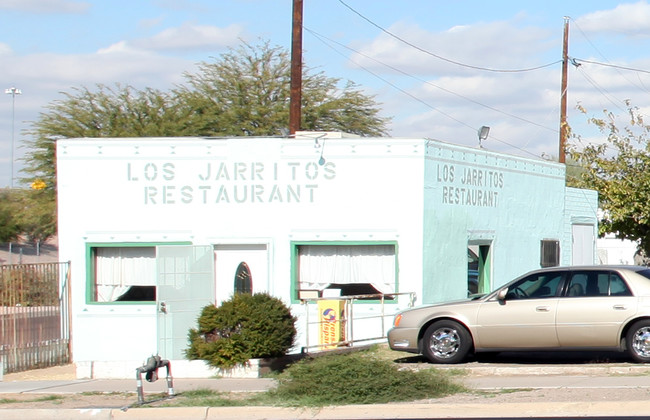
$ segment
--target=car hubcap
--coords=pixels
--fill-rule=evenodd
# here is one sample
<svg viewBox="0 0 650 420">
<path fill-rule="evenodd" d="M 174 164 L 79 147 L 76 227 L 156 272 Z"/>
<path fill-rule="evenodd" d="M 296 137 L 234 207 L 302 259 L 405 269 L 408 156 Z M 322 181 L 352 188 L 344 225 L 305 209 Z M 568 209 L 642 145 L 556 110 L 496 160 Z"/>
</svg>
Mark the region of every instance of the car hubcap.
<svg viewBox="0 0 650 420">
<path fill-rule="evenodd" d="M 434 356 L 441 358 L 449 358 L 454 356 L 458 351 L 460 344 L 460 338 L 457 331 L 451 328 L 442 328 L 435 331 L 431 338 L 430 344 L 430 348 Z"/>
<path fill-rule="evenodd" d="M 636 331 L 633 341 L 632 345 L 634 350 L 639 356 L 646 357 L 650 357 L 650 327 L 645 327 Z"/>
</svg>

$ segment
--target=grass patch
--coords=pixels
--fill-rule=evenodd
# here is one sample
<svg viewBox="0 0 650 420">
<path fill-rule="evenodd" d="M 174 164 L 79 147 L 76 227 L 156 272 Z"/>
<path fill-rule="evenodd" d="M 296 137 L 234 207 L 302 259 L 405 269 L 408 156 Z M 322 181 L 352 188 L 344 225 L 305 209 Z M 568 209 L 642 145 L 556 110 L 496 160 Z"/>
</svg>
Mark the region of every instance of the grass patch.
<svg viewBox="0 0 650 420">
<path fill-rule="evenodd" d="M 127 392 L 111 392 L 91 391 L 84 391 L 86 392 L 81 392 L 78 394 L 85 396 L 100 396 L 117 395 L 128 396 L 131 394 Z"/>
<path fill-rule="evenodd" d="M 531 392 L 536 390 L 532 388 L 513 388 L 509 389 L 487 390 L 475 390 L 470 392 L 474 395 L 490 398 L 495 398 L 501 395 L 506 395 L 518 393 L 523 392 Z"/>
<path fill-rule="evenodd" d="M 210 407 L 245 406 L 276 405 L 274 401 L 270 399 L 267 393 L 257 393 L 253 394 L 245 393 L 224 393 L 207 389 L 199 389 L 180 393 L 160 406 L 189 407 L 201 406 Z"/>
<path fill-rule="evenodd" d="M 61 401 L 65 398 L 59 395 L 49 395 L 43 396 L 37 398 L 22 400 L 10 398 L 4 398 L 0 399 L 0 404 L 23 403 L 47 402 L 52 402 Z"/>
</svg>

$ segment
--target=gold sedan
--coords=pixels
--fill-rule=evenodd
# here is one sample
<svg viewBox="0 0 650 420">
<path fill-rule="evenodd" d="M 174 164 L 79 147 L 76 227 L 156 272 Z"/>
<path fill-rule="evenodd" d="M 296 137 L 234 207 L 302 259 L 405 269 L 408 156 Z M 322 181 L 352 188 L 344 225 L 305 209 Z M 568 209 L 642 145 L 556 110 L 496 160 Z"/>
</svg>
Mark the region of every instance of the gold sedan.
<svg viewBox="0 0 650 420">
<path fill-rule="evenodd" d="M 548 268 L 530 272 L 488 294 L 461 301 L 419 307 L 402 312 L 395 317 L 393 327 L 388 333 L 389 346 L 394 350 L 422 354 L 434 363 L 458 363 L 464 361 L 470 353 L 481 352 L 556 350 L 611 350 L 626 351 L 635 362 L 650 362 L 650 268 L 637 266 L 585 266 Z"/>
</svg>

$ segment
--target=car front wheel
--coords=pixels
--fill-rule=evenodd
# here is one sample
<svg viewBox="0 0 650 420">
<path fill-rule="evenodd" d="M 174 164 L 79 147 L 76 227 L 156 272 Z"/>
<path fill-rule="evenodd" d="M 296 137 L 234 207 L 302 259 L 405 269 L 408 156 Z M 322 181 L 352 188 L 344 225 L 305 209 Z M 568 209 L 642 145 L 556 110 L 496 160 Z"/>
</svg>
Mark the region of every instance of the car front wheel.
<svg viewBox="0 0 650 420">
<path fill-rule="evenodd" d="M 432 323 L 426 330 L 423 337 L 423 352 L 426 358 L 433 363 L 450 364 L 459 363 L 466 358 L 472 347 L 472 342 L 471 335 L 462 325 L 457 322 L 449 320 L 442 320 Z"/>
<path fill-rule="evenodd" d="M 626 335 L 626 339 L 627 351 L 631 358 L 637 362 L 644 363 L 650 362 L 650 320 L 640 320 L 633 324 Z"/>
</svg>

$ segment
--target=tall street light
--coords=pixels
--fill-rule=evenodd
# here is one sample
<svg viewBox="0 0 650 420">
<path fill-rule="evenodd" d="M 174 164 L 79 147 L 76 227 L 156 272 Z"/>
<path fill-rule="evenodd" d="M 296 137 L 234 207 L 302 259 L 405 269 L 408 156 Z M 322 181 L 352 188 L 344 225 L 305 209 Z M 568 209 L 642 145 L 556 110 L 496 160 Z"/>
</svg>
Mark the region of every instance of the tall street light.
<svg viewBox="0 0 650 420">
<path fill-rule="evenodd" d="M 14 152 L 15 146 L 14 148 L 15 134 L 15 99 L 16 95 L 22 94 L 21 90 L 14 87 L 10 87 L 12 88 L 5 89 L 5 94 L 9 94 L 12 95 L 12 114 L 11 151 L 11 172 L 10 187 L 13 188 L 14 174 Z"/>
</svg>

